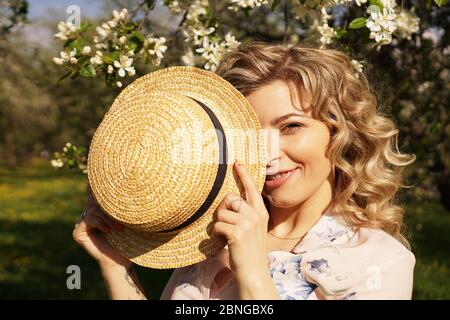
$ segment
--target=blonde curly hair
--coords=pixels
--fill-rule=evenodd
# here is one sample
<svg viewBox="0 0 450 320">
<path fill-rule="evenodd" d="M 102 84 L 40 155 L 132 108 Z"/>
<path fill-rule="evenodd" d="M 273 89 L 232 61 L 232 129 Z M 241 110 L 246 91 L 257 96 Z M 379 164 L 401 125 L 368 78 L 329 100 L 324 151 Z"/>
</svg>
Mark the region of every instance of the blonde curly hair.
<svg viewBox="0 0 450 320">
<path fill-rule="evenodd" d="M 327 155 L 334 167 L 334 184 L 332 202 L 332 210 L 340 215 L 347 224 L 356 227 L 365 227 L 382 229 L 410 249 L 407 239 L 402 235 L 404 210 L 394 202 L 397 191 L 403 184 L 403 168 L 415 160 L 415 156 L 401 153 L 397 146 L 398 130 L 394 122 L 377 110 L 377 97 L 365 75 L 355 70 L 348 55 L 337 50 L 312 48 L 300 45 L 290 46 L 278 44 L 270 44 L 260 41 L 255 41 L 242 45 L 223 56 L 215 72 L 228 81 L 245 96 L 275 80 L 293 81 L 299 89 L 299 95 L 308 94 L 311 98 L 313 117 L 328 125 L 331 137 Z"/>
</svg>

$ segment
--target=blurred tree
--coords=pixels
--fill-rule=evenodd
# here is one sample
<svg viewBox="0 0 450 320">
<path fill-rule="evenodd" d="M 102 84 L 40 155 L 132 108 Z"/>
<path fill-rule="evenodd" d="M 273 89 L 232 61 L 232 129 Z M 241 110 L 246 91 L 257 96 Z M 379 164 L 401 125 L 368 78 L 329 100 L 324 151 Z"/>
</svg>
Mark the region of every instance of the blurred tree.
<svg viewBox="0 0 450 320">
<path fill-rule="evenodd" d="M 53 98 L 46 91 L 41 89 L 35 82 L 39 71 L 35 70 L 30 57 L 26 57 L 17 51 L 15 45 L 0 39 L 0 130 L 3 140 L 9 165 L 14 168 L 17 164 L 17 152 L 20 155 L 31 154 L 34 142 L 43 137 L 47 131 L 56 125 L 56 109 Z M 15 148 L 16 143 L 20 148 Z"/>
<path fill-rule="evenodd" d="M 403 0 L 402 7 L 407 10 L 414 8 L 421 21 L 419 33 L 412 35 L 411 39 L 394 39 L 390 46 L 384 46 L 378 51 L 372 50 L 368 36 L 361 36 L 361 32 L 368 33 L 367 29 L 350 30 L 331 46 L 345 51 L 364 64 L 364 71 L 375 87 L 378 94 L 380 110 L 394 117 L 400 131 L 399 147 L 405 152 L 416 154 L 417 158 L 412 170 L 409 183 L 414 184 L 413 192 L 407 193 L 408 197 L 420 197 L 434 193 L 439 195 L 444 206 L 450 211 L 450 133 L 449 112 L 450 90 L 450 25 L 450 6 L 437 7 L 432 0 L 423 1 Z M 294 41 L 315 43 L 320 35 L 308 32 L 298 26 L 293 16 L 291 3 L 287 1 L 281 3 L 277 11 L 273 12 L 269 7 L 263 6 L 248 12 L 232 12 L 218 8 L 222 25 L 230 26 L 238 39 L 259 40 L 270 42 Z M 334 12 L 330 25 L 338 25 L 343 14 L 350 21 L 361 14 L 356 6 L 348 11 Z"/>
<path fill-rule="evenodd" d="M 0 37 L 7 35 L 15 26 L 20 26 L 27 21 L 26 16 L 28 12 L 28 2 L 24 0 L 0 0 Z"/>
<path fill-rule="evenodd" d="M 427 191 L 438 192 L 440 198 L 446 209 L 450 211 L 450 133 L 449 112 L 450 90 L 450 6 L 439 8 L 432 5 L 432 1 L 403 1 L 404 6 L 414 5 L 421 20 L 421 33 L 413 36 L 411 41 L 395 41 L 392 48 L 384 48 L 377 54 L 366 54 L 366 58 L 370 63 L 367 68 L 367 73 L 377 85 L 377 89 L 385 110 L 394 116 L 400 129 L 400 145 L 404 151 L 416 153 L 417 159 L 413 167 L 411 179 L 414 185 L 419 185 L 409 196 L 420 197 L 425 196 Z"/>
</svg>

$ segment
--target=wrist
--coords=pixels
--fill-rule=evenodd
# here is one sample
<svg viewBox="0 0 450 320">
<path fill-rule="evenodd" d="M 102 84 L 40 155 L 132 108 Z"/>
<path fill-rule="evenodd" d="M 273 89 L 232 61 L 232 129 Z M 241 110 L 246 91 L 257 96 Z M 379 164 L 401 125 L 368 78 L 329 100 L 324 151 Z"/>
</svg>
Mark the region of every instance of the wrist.
<svg viewBox="0 0 450 320">
<path fill-rule="evenodd" d="M 118 268 L 123 267 L 127 269 L 134 265 L 133 262 L 119 255 L 115 255 L 113 256 L 103 257 L 102 259 L 98 259 L 97 262 L 101 268 L 110 269 Z"/>
<path fill-rule="evenodd" d="M 132 263 L 127 264 L 111 263 L 99 262 L 100 269 L 103 276 L 106 276 L 112 274 L 116 274 L 119 272 L 126 272 L 132 267 Z"/>
<path fill-rule="evenodd" d="M 261 280 L 270 280 L 271 282 L 271 276 L 268 268 L 257 268 L 259 269 L 254 269 L 246 271 L 244 270 L 236 271 L 236 275 L 235 273 L 236 278 L 243 288 L 244 287 L 254 287 L 256 282 L 257 283 L 261 283 Z"/>
</svg>

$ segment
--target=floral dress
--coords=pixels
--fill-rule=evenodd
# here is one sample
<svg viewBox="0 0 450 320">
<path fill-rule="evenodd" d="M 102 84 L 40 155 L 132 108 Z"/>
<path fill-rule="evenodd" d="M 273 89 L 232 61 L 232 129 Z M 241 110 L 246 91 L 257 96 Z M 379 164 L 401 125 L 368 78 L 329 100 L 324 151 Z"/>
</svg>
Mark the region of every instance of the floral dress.
<svg viewBox="0 0 450 320">
<path fill-rule="evenodd" d="M 289 300 L 345 299 L 411 299 L 415 258 L 413 254 L 397 240 L 382 230 L 365 228 L 352 229 L 331 213 L 326 212 L 291 251 L 272 251 L 267 254 L 268 268 L 274 284 L 281 298 Z M 191 266 L 175 269 L 162 294 L 161 299 L 231 300 L 239 298 L 236 280 L 233 276 L 219 288 L 214 280 L 218 272 L 224 268 L 230 268 L 228 250 L 226 246 L 216 254 L 201 262 Z"/>
</svg>

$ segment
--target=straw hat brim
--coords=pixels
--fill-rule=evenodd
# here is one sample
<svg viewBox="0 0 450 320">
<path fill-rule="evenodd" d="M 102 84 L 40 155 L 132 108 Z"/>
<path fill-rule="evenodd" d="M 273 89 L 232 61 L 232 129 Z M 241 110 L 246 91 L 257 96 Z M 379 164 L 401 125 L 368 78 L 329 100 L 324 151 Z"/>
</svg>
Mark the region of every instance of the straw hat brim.
<svg viewBox="0 0 450 320">
<path fill-rule="evenodd" d="M 236 158 L 242 161 L 248 171 L 255 181 L 258 190 L 262 191 L 265 179 L 265 145 L 259 121 L 247 99 L 227 81 L 215 74 L 198 68 L 177 66 L 164 69 L 148 74 L 138 79 L 124 89 L 116 99 L 107 114 L 119 112 L 121 108 L 125 108 L 130 101 L 146 92 L 175 92 L 195 99 L 203 103 L 212 110 L 221 123 L 225 130 L 230 129 L 254 130 L 255 134 L 245 141 L 234 141 L 231 137 L 227 142 L 230 153 L 230 158 L 227 164 L 227 169 L 223 184 L 213 203 L 202 217 L 181 230 L 165 233 L 138 231 L 127 227 L 121 231 L 112 230 L 104 234 L 107 241 L 125 257 L 137 264 L 142 266 L 161 269 L 182 267 L 202 261 L 214 254 L 226 244 L 222 237 L 217 238 L 211 235 L 214 220 L 214 211 L 227 193 L 234 192 L 246 197 L 244 191 L 237 175 L 233 170 L 233 163 Z M 104 211 L 108 214 L 108 204 L 111 200 L 105 191 L 106 186 L 102 180 L 114 178 L 99 175 L 101 163 L 99 159 L 103 157 L 97 131 L 92 141 L 88 161 L 88 178 L 95 198 Z M 111 216 L 119 221 L 115 215 Z"/>
</svg>

